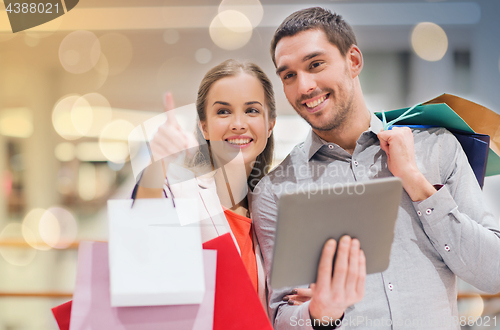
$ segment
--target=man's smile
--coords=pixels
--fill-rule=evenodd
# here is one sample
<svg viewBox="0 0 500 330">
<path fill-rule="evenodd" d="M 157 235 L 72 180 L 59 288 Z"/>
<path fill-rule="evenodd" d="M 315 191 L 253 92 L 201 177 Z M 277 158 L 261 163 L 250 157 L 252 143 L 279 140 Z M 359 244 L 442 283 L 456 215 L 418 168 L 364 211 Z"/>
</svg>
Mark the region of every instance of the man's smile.
<svg viewBox="0 0 500 330">
<path fill-rule="evenodd" d="M 330 94 L 331 93 L 325 93 L 327 94 L 320 95 L 313 98 L 311 98 L 302 102 L 302 105 L 304 105 L 309 113 L 313 113 L 320 110 L 323 106 L 325 101 L 329 98 Z"/>
</svg>

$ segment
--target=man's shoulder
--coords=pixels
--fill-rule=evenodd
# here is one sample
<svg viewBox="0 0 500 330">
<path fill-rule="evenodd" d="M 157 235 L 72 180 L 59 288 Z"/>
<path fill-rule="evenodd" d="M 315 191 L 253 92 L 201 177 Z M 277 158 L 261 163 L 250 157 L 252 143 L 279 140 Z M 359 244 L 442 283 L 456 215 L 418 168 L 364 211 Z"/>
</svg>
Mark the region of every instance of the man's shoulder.
<svg viewBox="0 0 500 330">
<path fill-rule="evenodd" d="M 299 166 L 307 163 L 307 152 L 304 148 L 304 142 L 303 142 L 296 145 L 283 161 L 282 161 L 275 167 L 265 176 L 272 182 L 280 181 L 284 178 L 287 178 L 294 175 L 294 167 Z"/>
<path fill-rule="evenodd" d="M 304 141 L 295 146 L 292 150 L 285 158 L 260 180 L 256 187 L 261 188 L 266 185 L 275 185 L 289 180 L 295 177 L 295 168 L 301 164 L 307 164 L 307 152 L 304 148 Z"/>
<path fill-rule="evenodd" d="M 450 148 L 454 150 L 458 144 L 458 142 L 453 134 L 445 128 L 441 127 L 421 128 L 411 128 L 413 133 L 415 145 L 420 145 L 425 148 L 439 147 L 443 148 L 448 149 Z"/>
</svg>

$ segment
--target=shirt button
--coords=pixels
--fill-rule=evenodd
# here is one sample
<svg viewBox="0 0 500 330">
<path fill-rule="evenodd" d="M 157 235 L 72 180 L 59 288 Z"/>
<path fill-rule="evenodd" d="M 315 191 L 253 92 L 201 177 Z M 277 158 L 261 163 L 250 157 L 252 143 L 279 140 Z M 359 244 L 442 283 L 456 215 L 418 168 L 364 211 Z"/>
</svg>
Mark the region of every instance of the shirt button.
<svg viewBox="0 0 500 330">
<path fill-rule="evenodd" d="M 358 162 L 357 161 L 353 161 L 353 164 L 356 166 L 358 166 Z"/>
<path fill-rule="evenodd" d="M 388 285 L 389 290 L 392 291 L 393 290 L 393 286 L 390 282 Z"/>
<path fill-rule="evenodd" d="M 327 146 L 331 149 L 334 149 L 334 146 L 330 144 L 330 145 Z"/>
<path fill-rule="evenodd" d="M 451 249 L 446 243 L 444 247 L 445 251 L 449 252 Z"/>
<path fill-rule="evenodd" d="M 432 210 L 430 209 L 428 209 L 425 211 L 427 215 L 430 215 L 432 212 Z"/>
<path fill-rule="evenodd" d="M 421 211 L 417 211 L 417 215 L 420 216 L 422 215 L 422 212 Z"/>
</svg>

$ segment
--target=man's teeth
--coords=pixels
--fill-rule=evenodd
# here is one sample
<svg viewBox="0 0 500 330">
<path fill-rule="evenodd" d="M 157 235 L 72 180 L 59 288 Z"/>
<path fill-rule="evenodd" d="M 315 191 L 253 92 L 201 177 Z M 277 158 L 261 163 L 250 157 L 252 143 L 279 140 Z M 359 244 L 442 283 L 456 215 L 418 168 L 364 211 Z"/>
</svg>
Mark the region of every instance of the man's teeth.
<svg viewBox="0 0 500 330">
<path fill-rule="evenodd" d="M 230 139 L 232 140 L 227 140 L 229 143 L 237 145 L 244 145 L 250 143 L 251 139 Z"/>
<path fill-rule="evenodd" d="M 317 106 L 322 103 L 322 102 L 326 100 L 327 96 L 328 95 L 325 95 L 320 98 L 314 101 L 310 102 L 308 102 L 306 103 L 307 107 L 312 108 L 316 107 Z"/>
</svg>

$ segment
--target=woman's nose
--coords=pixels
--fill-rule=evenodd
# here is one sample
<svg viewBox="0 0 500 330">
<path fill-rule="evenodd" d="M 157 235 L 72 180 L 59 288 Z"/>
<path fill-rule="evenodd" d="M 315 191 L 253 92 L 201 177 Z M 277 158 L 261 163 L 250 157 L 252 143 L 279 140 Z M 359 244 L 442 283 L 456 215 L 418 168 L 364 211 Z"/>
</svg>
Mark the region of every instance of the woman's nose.
<svg viewBox="0 0 500 330">
<path fill-rule="evenodd" d="M 233 132 L 237 132 L 246 131 L 248 127 L 246 117 L 245 115 L 235 115 L 233 118 L 232 122 L 231 120 L 231 131 Z"/>
</svg>

